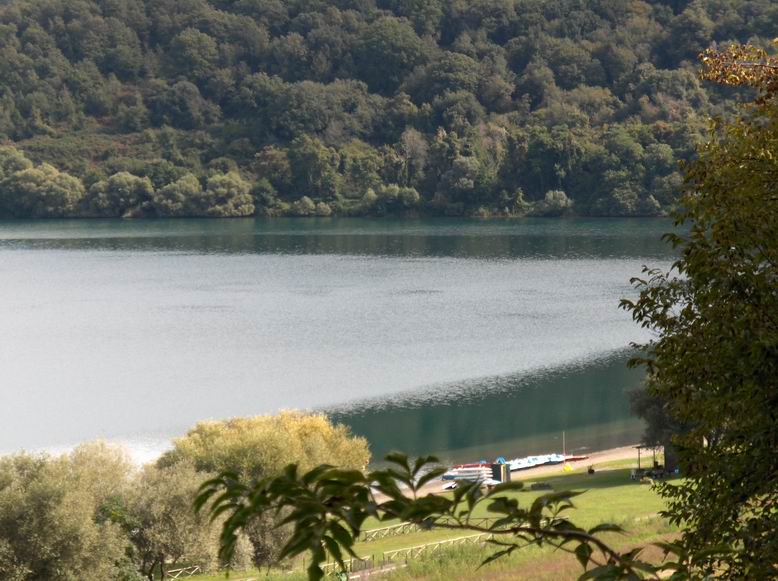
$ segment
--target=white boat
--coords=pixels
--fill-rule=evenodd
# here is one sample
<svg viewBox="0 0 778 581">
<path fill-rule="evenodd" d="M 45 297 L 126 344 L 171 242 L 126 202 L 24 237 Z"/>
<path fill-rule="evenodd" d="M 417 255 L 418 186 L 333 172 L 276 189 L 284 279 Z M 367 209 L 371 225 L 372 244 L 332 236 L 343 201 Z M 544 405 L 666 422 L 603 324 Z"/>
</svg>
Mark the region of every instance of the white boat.
<svg viewBox="0 0 778 581">
<path fill-rule="evenodd" d="M 521 458 L 516 458 L 507 462 L 510 472 L 524 470 L 540 466 L 558 464 L 565 462 L 565 457 L 561 454 L 546 454 L 544 455 L 529 456 Z"/>
<path fill-rule="evenodd" d="M 459 480 L 482 481 L 492 477 L 492 471 L 491 464 L 485 463 L 467 464 L 455 466 L 446 472 L 442 477 L 443 480 Z"/>
</svg>

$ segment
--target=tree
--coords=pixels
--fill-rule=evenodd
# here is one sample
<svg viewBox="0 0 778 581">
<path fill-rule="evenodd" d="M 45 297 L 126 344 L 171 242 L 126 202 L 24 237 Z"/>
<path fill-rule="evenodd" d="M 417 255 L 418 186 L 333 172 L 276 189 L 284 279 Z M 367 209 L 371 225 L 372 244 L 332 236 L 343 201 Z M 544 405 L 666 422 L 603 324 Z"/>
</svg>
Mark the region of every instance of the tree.
<svg viewBox="0 0 778 581">
<path fill-rule="evenodd" d="M 143 214 L 150 204 L 155 191 L 149 178 L 142 178 L 126 172 L 119 172 L 106 179 L 93 184 L 89 192 L 89 206 L 98 216 L 113 217 L 130 217 Z"/>
<path fill-rule="evenodd" d="M 688 234 L 671 234 L 666 237 L 681 253 L 669 274 L 647 269 L 645 278 L 633 280 L 640 297 L 623 303 L 637 322 L 659 335 L 656 340 L 642 347 L 646 354 L 633 363 L 646 365 L 652 377 L 648 393 L 661 399 L 674 420 L 689 424 L 691 429 L 674 437 L 684 482 L 660 486 L 660 492 L 670 501 L 666 513 L 671 522 L 685 526 L 682 538 L 672 550 L 680 555 L 682 568 L 691 579 L 720 574 L 730 578 L 768 579 L 778 576 L 778 536 L 778 489 L 776 485 L 778 437 L 778 317 L 778 197 L 775 189 L 778 153 L 778 59 L 755 47 L 733 46 L 721 52 L 709 51 L 703 55 L 703 77 L 726 84 L 757 87 L 760 96 L 733 121 L 714 123 L 710 141 L 700 148 L 699 157 L 687 167 L 687 191 L 676 223 L 687 227 Z"/>
<path fill-rule="evenodd" d="M 499 192 L 525 191 L 528 200 L 539 200 L 548 190 L 565 190 L 578 214 L 655 215 L 673 207 L 679 195 L 676 161 L 694 157 L 694 144 L 704 136 L 706 116 L 733 110 L 737 91 L 711 91 L 702 86 L 687 60 L 709 45 L 735 39 L 767 46 L 778 10 L 770 0 L 657 0 L 627 3 L 616 11 L 612 1 L 570 5 L 570 0 L 339 0 L 335 1 L 229 0 L 3 0 L 0 9 L 0 144 L 21 143 L 35 164 L 45 162 L 80 179 L 86 187 L 119 171 L 150 177 L 157 190 L 192 172 L 199 178 L 205 160 L 230 156 L 244 178 L 268 179 L 276 190 L 279 207 L 262 204 L 264 214 L 285 215 L 289 205 L 304 195 L 338 213 L 353 214 L 369 207 L 355 203 L 367 190 L 395 184 L 416 189 L 425 201 L 419 212 L 461 214 L 464 203 L 438 191 L 438 179 L 449 167 L 402 166 L 401 135 L 413 130 L 430 145 L 441 127 L 475 147 L 494 126 L 513 135 L 545 133 L 549 143 L 531 145 L 528 155 L 497 158 L 475 153 L 501 181 L 472 195 L 468 206 L 488 215 L 498 210 Z M 291 152 L 304 135 L 319 140 L 324 163 L 320 175 L 285 171 L 281 157 L 253 164 L 255 153 Z M 378 182 L 354 184 L 347 165 L 352 142 L 366 143 L 383 157 Z M 609 143 L 614 128 L 622 128 L 645 153 L 634 166 L 629 146 L 621 160 L 617 143 Z M 165 180 L 142 168 L 158 159 L 172 160 L 181 171 Z M 633 174 L 631 182 L 604 179 L 604 172 L 625 170 Z M 264 162 L 279 162 L 276 172 L 255 171 Z M 574 142 L 578 150 L 594 152 L 586 161 L 567 146 Z"/>
<path fill-rule="evenodd" d="M 44 163 L 39 166 L 26 168 L 11 174 L 3 180 L 0 189 L 0 206 L 8 213 L 16 217 L 47 218 L 62 217 L 72 214 L 75 210 L 77 205 L 84 195 L 84 188 L 80 180 Z M 22 162 L 18 159 L 7 158 L 9 168 Z"/>
<path fill-rule="evenodd" d="M 471 155 L 467 156 L 458 155 L 454 158 L 449 169 L 441 177 L 438 188 L 439 193 L 455 203 L 465 206 L 471 205 L 482 196 L 487 186 L 483 165 L 477 157 Z"/>
<path fill-rule="evenodd" d="M 673 471 L 678 467 L 677 453 L 673 443 L 673 437 L 688 430 L 688 426 L 675 419 L 668 409 L 665 400 L 649 392 L 648 388 L 645 386 L 628 392 L 631 413 L 644 421 L 645 427 L 641 442 L 642 445 L 654 448 L 664 447 L 664 461 L 666 470 Z"/>
<path fill-rule="evenodd" d="M 222 421 L 200 422 L 183 437 L 173 441 L 173 449 L 165 453 L 159 461 L 161 466 L 168 466 L 184 460 L 192 461 L 198 470 L 212 472 L 231 470 L 251 478 L 279 475 L 290 460 L 297 461 L 304 471 L 322 463 L 337 463 L 350 469 L 364 469 L 370 458 L 367 443 L 363 438 L 353 436 L 345 425 L 332 424 L 326 416 L 318 414 L 307 415 L 296 412 L 283 412 L 277 415 L 238 418 Z"/>
<path fill-rule="evenodd" d="M 363 438 L 354 437 L 345 426 L 332 424 L 325 415 L 308 415 L 284 411 L 280 415 L 239 418 L 218 422 L 200 422 L 182 438 L 175 440 L 173 449 L 163 455 L 159 461 L 160 467 L 174 466 L 182 462 L 192 464 L 199 470 L 205 472 L 229 471 L 247 479 L 279 476 L 290 459 L 306 469 L 322 463 L 336 463 L 350 469 L 363 470 L 370 458 L 367 443 Z M 276 561 L 280 549 L 289 539 L 288 527 L 278 527 L 279 516 L 267 513 L 248 523 L 244 530 L 253 547 L 255 564 L 262 565 Z"/>
<path fill-rule="evenodd" d="M 446 51 L 426 66 L 419 69 L 407 82 L 411 93 L 419 103 L 430 102 L 436 97 L 444 93 L 461 91 L 469 93 L 475 93 L 478 87 L 480 70 L 479 64 L 473 59 L 463 54 Z"/>
<path fill-rule="evenodd" d="M 381 0 L 379 4 L 382 8 L 386 7 L 399 16 L 407 18 L 413 23 L 414 27 L 419 34 L 433 34 L 438 29 L 444 11 L 443 9 L 442 0 Z"/>
<path fill-rule="evenodd" d="M 155 210 L 158 215 L 168 217 L 173 217 L 191 215 L 195 212 L 195 203 L 202 195 L 202 188 L 198 179 L 191 174 L 187 174 L 174 182 L 162 187 L 153 194 L 152 201 Z"/>
<path fill-rule="evenodd" d="M 181 563 L 196 564 L 207 570 L 215 558 L 215 545 L 206 519 L 193 513 L 191 506 L 199 486 L 208 476 L 195 470 L 191 462 L 179 462 L 163 469 L 152 465 L 144 467 L 129 493 L 124 524 L 134 548 L 133 555 L 137 567 L 149 580 L 153 581 L 158 570 L 163 580 L 167 569 Z"/>
<path fill-rule="evenodd" d="M 116 491 L 111 486 L 122 483 L 115 480 L 116 458 L 104 449 L 82 448 L 69 456 L 54 458 L 43 455 L 18 454 L 0 458 L 0 578 L 18 581 L 42 579 L 64 581 L 82 578 L 87 571 L 91 577 L 104 579 L 115 578 L 117 565 L 123 558 L 127 544 L 118 525 L 100 515 L 101 502 Z M 107 477 L 105 482 L 97 482 L 92 479 L 95 474 Z"/>
<path fill-rule="evenodd" d="M 367 82 L 371 90 L 384 93 L 390 93 L 396 89 L 411 70 L 424 59 L 424 50 L 423 43 L 410 25 L 396 18 L 387 16 L 378 19 L 366 29 L 356 49 L 355 59 L 360 77 Z"/>
<path fill-rule="evenodd" d="M 292 209 L 293 215 L 303 217 L 315 215 L 316 210 L 316 204 L 309 196 L 303 196 L 292 204 Z"/>
<path fill-rule="evenodd" d="M 367 193 L 363 195 L 361 203 L 367 206 L 370 211 L 380 215 L 404 214 L 411 210 L 418 207 L 421 201 L 420 195 L 414 188 L 406 187 L 401 187 L 395 184 L 383 185 L 376 190 L 368 189 Z"/>
<path fill-rule="evenodd" d="M 220 110 L 218 106 L 204 98 L 196 85 L 188 81 L 182 80 L 170 85 L 158 81 L 151 84 L 149 89 L 151 93 L 147 100 L 151 114 L 152 121 L 158 125 L 170 125 L 186 129 L 194 129 L 203 127 L 218 120 L 220 116 Z"/>
<path fill-rule="evenodd" d="M 254 168 L 257 174 L 262 178 L 266 179 L 278 190 L 283 193 L 289 193 L 291 189 L 293 179 L 291 165 L 287 151 L 274 146 L 267 146 L 255 154 Z"/>
<path fill-rule="evenodd" d="M 195 79 L 204 80 L 215 70 L 219 54 L 216 41 L 207 34 L 193 28 L 188 28 L 176 36 L 172 41 L 170 53 L 178 73 L 185 75 L 192 75 Z"/>
<path fill-rule="evenodd" d="M 251 193 L 251 185 L 247 182 L 236 172 L 232 172 L 224 174 L 216 174 L 208 178 L 205 189 L 199 196 L 195 198 L 193 206 L 197 215 L 216 217 L 234 217 L 249 216 L 253 214 L 255 210 L 254 202 Z"/>
<path fill-rule="evenodd" d="M 571 208 L 573 203 L 562 190 L 553 190 L 546 193 L 543 199 L 537 202 L 531 211 L 531 215 L 536 216 L 560 216 L 568 212 Z"/>
<path fill-rule="evenodd" d="M 338 171 L 340 156 L 334 148 L 328 147 L 319 139 L 305 135 L 293 141 L 288 153 L 290 166 L 294 168 L 293 177 L 293 186 L 295 193 L 330 199 L 334 198 L 339 191 L 340 185 L 340 178 Z"/>
<path fill-rule="evenodd" d="M 31 168 L 33 164 L 26 158 L 24 154 L 13 147 L 5 146 L 0 146 L 0 182 L 14 173 Z"/>
</svg>

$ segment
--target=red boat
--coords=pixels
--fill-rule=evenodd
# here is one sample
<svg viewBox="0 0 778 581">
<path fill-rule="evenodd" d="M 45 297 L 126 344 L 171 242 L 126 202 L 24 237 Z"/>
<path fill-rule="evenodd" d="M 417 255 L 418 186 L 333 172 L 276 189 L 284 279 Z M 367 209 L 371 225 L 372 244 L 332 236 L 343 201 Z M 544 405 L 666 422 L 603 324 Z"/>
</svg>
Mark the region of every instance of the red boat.
<svg viewBox="0 0 778 581">
<path fill-rule="evenodd" d="M 573 462 L 582 460 L 586 460 L 590 457 L 586 455 L 580 455 L 578 456 L 565 456 L 565 462 Z"/>
</svg>

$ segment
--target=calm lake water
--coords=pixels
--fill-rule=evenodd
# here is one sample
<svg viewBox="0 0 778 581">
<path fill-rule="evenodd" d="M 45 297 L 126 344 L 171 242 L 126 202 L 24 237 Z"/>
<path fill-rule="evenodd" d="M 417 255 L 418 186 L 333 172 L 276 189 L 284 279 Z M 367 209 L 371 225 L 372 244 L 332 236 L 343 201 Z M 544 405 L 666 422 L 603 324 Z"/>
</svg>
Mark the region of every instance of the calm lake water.
<svg viewBox="0 0 778 581">
<path fill-rule="evenodd" d="M 151 455 L 198 420 L 270 412 L 283 408 L 325 409 L 369 438 L 376 457 L 395 447 L 410 452 L 439 452 L 451 459 L 523 454 L 561 449 L 561 432 L 566 430 L 568 449 L 593 449 L 634 442 L 642 428 L 629 414 L 623 391 L 640 385 L 641 373 L 625 369 L 629 342 L 648 338 L 616 304 L 631 292 L 628 282 L 646 264 L 666 267 L 673 258 L 659 236 L 672 226 L 665 220 L 371 220 L 365 219 L 245 220 L 0 222 L 0 451 L 65 447 L 97 436 L 127 442 L 139 459 Z"/>
</svg>

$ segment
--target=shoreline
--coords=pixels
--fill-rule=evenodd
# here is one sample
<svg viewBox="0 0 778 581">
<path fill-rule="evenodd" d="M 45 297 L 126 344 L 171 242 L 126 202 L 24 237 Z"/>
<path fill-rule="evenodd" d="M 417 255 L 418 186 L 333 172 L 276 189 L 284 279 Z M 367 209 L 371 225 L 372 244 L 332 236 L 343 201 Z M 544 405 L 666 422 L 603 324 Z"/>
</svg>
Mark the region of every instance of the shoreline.
<svg viewBox="0 0 778 581">
<path fill-rule="evenodd" d="M 639 444 L 635 443 L 630 445 L 592 452 L 587 459 L 570 463 L 574 470 L 583 469 L 592 465 L 597 472 L 599 464 L 622 460 L 634 459 L 637 463 L 637 452 L 634 448 Z M 523 481 L 546 475 L 564 475 L 564 464 L 554 464 L 536 467 L 511 473 L 511 481 Z M 423 486 L 416 492 L 420 496 L 443 492 L 443 481 L 438 479 Z M 603 471 L 611 468 L 604 468 Z"/>
</svg>

